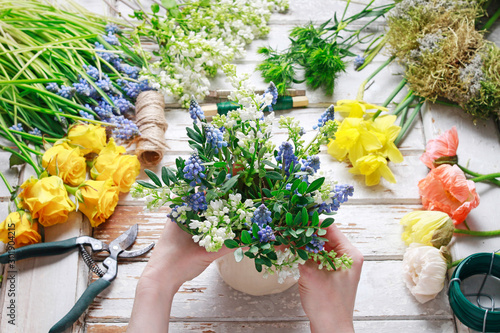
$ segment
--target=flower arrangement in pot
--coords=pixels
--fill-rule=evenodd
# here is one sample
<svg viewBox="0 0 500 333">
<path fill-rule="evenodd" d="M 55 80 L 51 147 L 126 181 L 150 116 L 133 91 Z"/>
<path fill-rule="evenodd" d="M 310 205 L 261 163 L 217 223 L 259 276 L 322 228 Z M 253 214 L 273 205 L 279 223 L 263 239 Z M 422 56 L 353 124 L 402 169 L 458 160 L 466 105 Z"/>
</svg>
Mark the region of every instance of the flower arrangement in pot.
<svg viewBox="0 0 500 333">
<path fill-rule="evenodd" d="M 327 218 L 320 222 L 320 214 L 333 215 L 338 209 L 353 193 L 353 187 L 348 185 L 338 185 L 328 172 L 320 171 L 320 161 L 318 155 L 320 146 L 334 136 L 337 126 L 332 105 L 320 117 L 314 137 L 307 145 L 304 138 L 305 131 L 293 117 L 281 117 L 277 123 L 278 128 L 287 133 L 287 140 L 277 145 L 272 141 L 274 113 L 265 114 L 263 110 L 270 110 L 277 97 L 277 89 L 272 83 L 263 96 L 256 96 L 245 78 L 237 79 L 234 65 L 226 65 L 224 69 L 236 90 L 232 92 L 231 98 L 240 108 L 214 117 L 211 123 L 206 122 L 200 107 L 195 100 L 191 101 L 190 111 L 193 122 L 192 128 L 186 128 L 190 146 L 194 150 L 189 158 L 177 158 L 175 168 L 163 167 L 160 176 L 146 169 L 153 183 L 138 181 L 131 191 L 135 198 L 146 198 L 147 209 L 155 209 L 167 204 L 172 209 L 167 216 L 181 228 L 192 235 L 193 240 L 208 251 L 218 251 L 221 247 L 236 248 L 234 255 L 236 261 L 241 261 L 245 256 L 254 260 L 255 270 L 269 274 L 277 272 L 280 282 L 289 276 L 298 277 L 298 265 L 309 259 L 318 262 L 320 268 L 331 270 L 351 267 L 352 259 L 344 255 L 337 257 L 335 252 L 325 250 L 325 229 L 334 222 L 334 218 Z"/>
</svg>

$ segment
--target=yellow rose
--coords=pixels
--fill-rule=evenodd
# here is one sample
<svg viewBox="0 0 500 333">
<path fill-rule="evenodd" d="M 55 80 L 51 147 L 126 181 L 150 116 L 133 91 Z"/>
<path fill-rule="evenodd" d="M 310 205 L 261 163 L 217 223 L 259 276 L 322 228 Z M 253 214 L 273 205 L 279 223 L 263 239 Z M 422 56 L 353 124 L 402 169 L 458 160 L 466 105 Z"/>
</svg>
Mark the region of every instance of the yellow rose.
<svg viewBox="0 0 500 333">
<path fill-rule="evenodd" d="M 82 156 L 92 152 L 99 153 L 106 144 L 106 132 L 104 127 L 94 125 L 90 124 L 78 124 L 78 125 L 71 127 L 68 132 L 67 137 L 70 144 L 75 145 L 80 147 L 81 152 Z"/>
<path fill-rule="evenodd" d="M 61 143 L 63 144 L 56 145 L 46 151 L 43 156 L 42 161 L 42 166 L 47 169 L 49 174 L 59 176 L 63 181 L 63 182 L 72 186 L 78 186 L 85 180 L 86 174 L 86 161 L 80 154 L 80 150 L 78 147 L 74 148 L 70 147 L 67 143 Z"/>
<path fill-rule="evenodd" d="M 125 152 L 125 148 L 121 146 L 116 145 L 113 138 L 111 138 L 107 146 L 100 152 L 98 157 L 95 159 L 93 167 L 91 170 L 91 177 L 97 180 L 104 180 L 111 179 L 116 186 L 118 186 L 121 192 L 128 192 L 135 181 L 140 171 L 140 163 L 135 155 L 123 155 Z"/>
<path fill-rule="evenodd" d="M 109 179 L 105 181 L 98 181 L 88 180 L 84 183 L 88 186 L 82 186 L 79 191 L 83 200 L 83 202 L 79 204 L 79 210 L 89 218 L 92 227 L 96 227 L 102 223 L 113 214 L 115 208 L 118 202 L 119 196 L 119 188 L 113 184 L 112 180 Z"/>
<path fill-rule="evenodd" d="M 10 243 L 13 237 L 15 248 L 37 243 L 41 242 L 41 236 L 38 231 L 38 223 L 33 223 L 28 219 L 29 215 L 26 213 L 22 213 L 15 211 L 17 212 L 10 213 L 4 221 L 0 225 L 0 240 L 6 244 Z"/>
<path fill-rule="evenodd" d="M 39 223 L 46 227 L 56 224 L 67 222 L 68 214 L 75 209 L 75 204 L 69 198 L 62 179 L 56 176 L 50 176 L 39 180 L 32 177 L 21 185 L 22 191 L 19 195 L 23 207 L 30 210 L 33 219 L 38 219 Z"/>
</svg>

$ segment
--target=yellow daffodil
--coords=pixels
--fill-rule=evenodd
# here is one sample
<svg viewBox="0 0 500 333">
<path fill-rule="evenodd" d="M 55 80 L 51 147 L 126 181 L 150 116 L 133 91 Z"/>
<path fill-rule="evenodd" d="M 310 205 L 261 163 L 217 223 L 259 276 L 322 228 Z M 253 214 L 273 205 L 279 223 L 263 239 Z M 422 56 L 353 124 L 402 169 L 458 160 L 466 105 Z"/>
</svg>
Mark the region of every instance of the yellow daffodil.
<svg viewBox="0 0 500 333">
<path fill-rule="evenodd" d="M 418 243 L 439 248 L 448 245 L 453 235 L 454 229 L 453 220 L 445 213 L 438 211 L 415 211 L 405 215 L 399 223 L 404 226 L 404 231 L 402 235 L 402 239 L 408 245 L 412 243 Z"/>
<path fill-rule="evenodd" d="M 394 163 L 399 163 L 403 162 L 403 157 L 401 153 L 394 143 L 394 141 L 397 137 L 401 129 L 402 128 L 394 124 L 398 116 L 392 115 L 384 115 L 376 118 L 375 121 L 369 120 L 368 123 L 368 127 L 371 133 L 375 134 L 382 146 L 378 152 L 387 157 Z"/>
<path fill-rule="evenodd" d="M 338 100 L 334 110 L 338 112 L 343 117 L 347 118 L 345 117 L 362 118 L 365 114 L 367 110 L 373 109 L 377 110 L 388 111 L 388 109 L 384 107 L 364 102 L 365 101 L 351 100 Z"/>
<path fill-rule="evenodd" d="M 368 186 L 378 185 L 380 181 L 380 177 L 384 177 L 387 180 L 392 183 L 396 183 L 395 177 L 392 172 L 387 165 L 387 160 L 382 155 L 378 154 L 370 154 L 360 157 L 356 162 L 353 167 L 348 171 L 354 174 L 360 174 L 365 175 L 365 184 Z"/>
<path fill-rule="evenodd" d="M 344 160 L 347 155 L 349 155 L 349 159 L 354 166 L 355 162 L 364 155 L 366 151 L 374 151 L 383 147 L 376 135 L 368 130 L 365 123 L 362 118 L 344 118 L 335 135 L 335 140 L 331 140 L 328 145 L 328 153 L 340 161 Z"/>
</svg>

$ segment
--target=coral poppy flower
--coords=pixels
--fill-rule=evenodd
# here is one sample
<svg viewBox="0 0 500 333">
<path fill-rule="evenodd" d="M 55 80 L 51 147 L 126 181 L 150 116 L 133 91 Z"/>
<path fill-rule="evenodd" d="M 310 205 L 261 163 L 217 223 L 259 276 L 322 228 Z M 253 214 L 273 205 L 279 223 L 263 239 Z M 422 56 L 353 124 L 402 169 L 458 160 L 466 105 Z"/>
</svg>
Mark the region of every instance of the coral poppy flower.
<svg viewBox="0 0 500 333">
<path fill-rule="evenodd" d="M 474 182 L 466 179 L 465 175 L 461 169 L 456 165 L 444 164 L 430 171 L 426 178 L 422 179 L 418 184 L 419 190 L 424 208 L 428 210 L 435 210 L 447 213 L 453 220 L 455 225 L 462 223 L 472 209 L 478 206 L 479 202 L 479 196 L 476 191 Z"/>
<path fill-rule="evenodd" d="M 435 161 L 439 159 L 444 159 L 457 162 L 456 153 L 459 141 L 457 132 L 456 127 L 452 127 L 452 128 L 441 135 L 435 139 L 429 140 L 426 146 L 426 152 L 419 158 L 423 163 L 431 169 L 435 169 Z M 451 159 L 446 159 L 446 157 L 451 157 Z"/>
</svg>

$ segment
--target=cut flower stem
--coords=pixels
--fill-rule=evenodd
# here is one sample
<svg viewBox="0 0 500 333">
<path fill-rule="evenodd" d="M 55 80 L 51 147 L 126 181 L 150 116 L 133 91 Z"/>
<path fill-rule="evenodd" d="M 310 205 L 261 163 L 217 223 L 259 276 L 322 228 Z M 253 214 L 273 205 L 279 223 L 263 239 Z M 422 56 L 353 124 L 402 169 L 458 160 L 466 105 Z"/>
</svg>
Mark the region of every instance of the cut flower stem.
<svg viewBox="0 0 500 333">
<path fill-rule="evenodd" d="M 449 266 L 448 268 L 456 267 L 458 265 L 462 262 L 465 258 L 464 259 L 460 259 L 452 262 Z M 496 252 L 495 254 L 500 254 L 500 252 Z"/>
<path fill-rule="evenodd" d="M 480 174 L 472 171 L 458 164 L 456 165 L 465 173 L 469 175 L 474 176 L 476 180 L 472 179 L 470 179 L 476 182 L 481 181 L 486 181 L 491 183 L 497 186 L 500 186 L 500 180 L 495 179 L 498 177 L 490 178 L 488 177 L 488 178 L 480 180 L 477 180 L 478 178 L 486 176 L 489 176 L 489 175 L 486 175 Z M 495 174 L 490 174 L 490 175 L 494 175 Z"/>
</svg>

